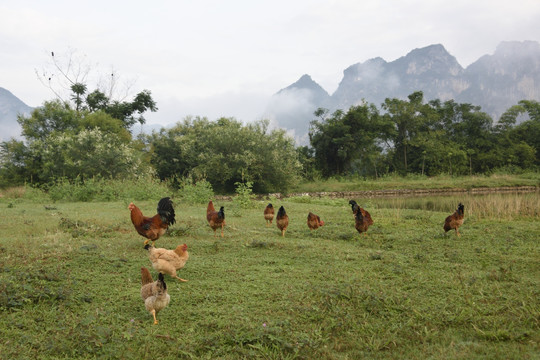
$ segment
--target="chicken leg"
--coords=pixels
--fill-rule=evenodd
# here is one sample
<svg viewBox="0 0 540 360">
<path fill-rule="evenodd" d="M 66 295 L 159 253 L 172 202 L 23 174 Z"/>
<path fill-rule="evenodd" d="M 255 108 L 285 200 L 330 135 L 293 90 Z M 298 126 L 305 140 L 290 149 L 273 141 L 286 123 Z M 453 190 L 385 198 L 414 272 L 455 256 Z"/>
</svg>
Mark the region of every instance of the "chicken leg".
<svg viewBox="0 0 540 360">
<path fill-rule="evenodd" d="M 155 240 L 146 239 L 143 244 L 143 247 L 147 245 L 150 241 L 152 241 L 152 245 L 150 246 L 155 246 L 154 243 L 155 245 Z"/>
</svg>

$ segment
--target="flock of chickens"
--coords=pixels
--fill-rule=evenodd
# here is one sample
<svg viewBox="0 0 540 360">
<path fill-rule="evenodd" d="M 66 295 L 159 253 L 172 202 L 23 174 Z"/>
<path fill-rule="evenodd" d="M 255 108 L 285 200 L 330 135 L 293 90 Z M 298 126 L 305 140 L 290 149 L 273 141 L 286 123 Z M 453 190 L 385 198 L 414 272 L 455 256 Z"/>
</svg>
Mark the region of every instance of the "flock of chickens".
<svg viewBox="0 0 540 360">
<path fill-rule="evenodd" d="M 168 227 L 175 223 L 175 213 L 172 201 L 168 196 L 158 201 L 157 214 L 152 217 L 146 217 L 136 205 L 130 203 L 128 207 L 131 213 L 131 220 L 138 233 L 145 238 L 144 247 L 147 251 L 153 268 L 159 273 L 157 281 L 153 280 L 149 270 L 145 267 L 141 267 L 141 296 L 145 303 L 145 307 L 153 316 L 154 324 L 158 324 L 156 314 L 168 305 L 170 300 L 163 274 L 166 274 L 183 282 L 188 281 L 177 276 L 176 271 L 183 268 L 189 257 L 186 244 L 179 245 L 173 250 L 155 247 L 154 242 L 167 231 Z M 374 223 L 369 212 L 359 206 L 354 200 L 349 200 L 355 221 L 355 228 L 360 233 L 366 233 L 369 227 Z M 221 228 L 221 237 L 224 237 L 225 215 L 223 206 L 216 212 L 212 200 L 207 205 L 207 219 L 209 226 L 213 229 L 215 238 L 217 229 Z M 464 205 L 460 203 L 456 211 L 445 219 L 444 228 L 445 232 L 455 230 L 456 235 L 460 236 L 458 229 L 464 222 Z M 283 237 L 289 224 L 289 217 L 282 205 L 275 216 L 277 226 Z M 316 230 L 325 224 L 316 213 L 309 212 L 307 218 L 307 224 L 310 230 Z M 271 226 L 275 214 L 273 206 L 270 202 L 263 211 L 267 226 Z M 152 240 L 152 245 L 148 244 Z"/>
</svg>

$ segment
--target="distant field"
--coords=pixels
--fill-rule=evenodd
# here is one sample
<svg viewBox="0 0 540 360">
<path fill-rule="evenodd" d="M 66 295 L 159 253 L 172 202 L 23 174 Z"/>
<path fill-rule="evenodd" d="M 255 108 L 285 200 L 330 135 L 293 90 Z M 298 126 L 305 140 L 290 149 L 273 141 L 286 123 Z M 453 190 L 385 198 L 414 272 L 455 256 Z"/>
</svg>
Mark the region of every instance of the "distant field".
<svg viewBox="0 0 540 360">
<path fill-rule="evenodd" d="M 391 176 L 382 177 L 377 179 L 361 179 L 355 178 L 331 179 L 318 181 L 306 182 L 299 185 L 293 192 L 322 192 L 345 191 L 385 190 L 402 189 L 435 189 L 439 190 L 460 189 L 469 189 L 487 187 L 540 186 L 540 173 L 527 173 L 523 174 L 495 174 L 488 176 L 464 176 L 458 177 L 446 176 L 428 177 L 411 175 L 407 177 Z"/>
<path fill-rule="evenodd" d="M 141 238 L 133 229 L 127 208 L 128 201 L 77 203 L 0 199 L 0 208 L 4 218 L 0 238 L 0 359 L 144 358 L 149 359 L 233 359 L 246 358 L 279 359 L 538 359 L 540 352 L 540 222 L 538 193 L 523 195 L 399 199 L 355 199 L 370 211 L 375 223 L 362 237 L 356 232 L 348 199 L 308 198 L 302 197 L 256 201 L 246 210 L 231 202 L 217 202 L 225 207 L 227 225 L 224 238 L 215 238 L 205 219 L 205 205 L 186 205 L 176 200 L 177 222 L 155 245 L 170 248 L 186 242 L 191 258 L 178 276 L 190 280 L 184 284 L 165 276 L 172 303 L 157 315 L 160 323 L 155 326 L 140 297 L 140 266 L 151 267 Z M 284 238 L 275 226 L 266 227 L 261 213 L 268 202 L 285 207 L 292 221 Z M 453 211 L 459 200 L 465 203 L 466 219 L 459 238 L 442 230 L 443 219 Z M 305 223 L 308 211 L 316 212 L 327 224 L 311 234 Z M 155 211 L 157 201 L 145 201 L 138 204 L 146 214 Z"/>
</svg>

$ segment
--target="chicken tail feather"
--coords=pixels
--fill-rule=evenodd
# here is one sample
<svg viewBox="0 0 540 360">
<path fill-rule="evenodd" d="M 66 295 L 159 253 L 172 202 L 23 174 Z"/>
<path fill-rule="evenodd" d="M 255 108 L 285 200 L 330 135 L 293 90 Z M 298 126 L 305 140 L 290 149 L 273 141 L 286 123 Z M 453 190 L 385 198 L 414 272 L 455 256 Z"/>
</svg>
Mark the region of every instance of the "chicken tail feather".
<svg viewBox="0 0 540 360">
<path fill-rule="evenodd" d="M 221 219 L 225 219 L 224 208 L 222 205 L 220 208 L 220 211 L 218 213 L 218 218 Z"/>
<path fill-rule="evenodd" d="M 157 211 L 157 212 L 160 216 L 163 222 L 167 223 L 167 224 L 171 225 L 175 223 L 175 212 L 173 206 L 172 200 L 168 197 L 164 197 L 158 202 Z"/>
<path fill-rule="evenodd" d="M 215 209 L 212 201 L 209 201 L 207 208 L 207 214 L 211 212 L 215 212 Z"/>
<path fill-rule="evenodd" d="M 167 289 L 167 286 L 164 280 L 164 277 L 162 273 L 159 273 L 158 277 L 158 281 L 164 291 L 168 290 Z"/>
<path fill-rule="evenodd" d="M 141 267 L 141 282 L 143 286 L 147 284 L 152 283 L 153 281 L 152 277 L 148 269 L 144 267 Z"/>
</svg>

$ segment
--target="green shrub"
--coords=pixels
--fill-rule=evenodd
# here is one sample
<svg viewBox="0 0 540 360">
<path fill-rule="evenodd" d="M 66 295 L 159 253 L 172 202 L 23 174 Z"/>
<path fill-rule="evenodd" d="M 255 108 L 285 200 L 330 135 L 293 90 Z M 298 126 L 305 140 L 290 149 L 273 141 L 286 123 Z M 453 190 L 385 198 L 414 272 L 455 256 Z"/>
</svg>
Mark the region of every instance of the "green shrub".
<svg viewBox="0 0 540 360">
<path fill-rule="evenodd" d="M 91 178 L 84 181 L 79 178 L 71 181 L 65 178 L 57 179 L 53 182 L 45 185 L 41 188 L 41 192 L 47 194 L 52 201 L 65 201 L 78 202 L 101 201 L 113 201 L 122 200 L 135 201 L 158 199 L 165 196 L 170 196 L 171 190 L 166 182 L 162 182 L 150 176 L 138 179 L 114 180 L 109 180 L 98 178 Z"/>
<path fill-rule="evenodd" d="M 212 200 L 214 196 L 214 192 L 211 184 L 205 179 L 200 180 L 194 183 L 190 178 L 186 178 L 181 181 L 180 187 L 178 195 L 181 199 L 187 203 L 192 204 L 202 204 Z"/>
<path fill-rule="evenodd" d="M 253 182 L 248 181 L 244 183 L 240 182 L 235 182 L 236 190 L 235 188 L 236 195 L 233 199 L 233 202 L 241 208 L 245 209 L 250 208 L 252 204 L 253 194 L 252 188 L 253 186 Z"/>
<path fill-rule="evenodd" d="M 99 200 L 103 201 L 107 201 L 110 199 L 115 199 L 133 201 L 152 200 L 159 199 L 166 196 L 171 196 L 172 188 L 168 182 L 161 181 L 150 175 L 149 175 L 135 179 L 129 179 L 118 181 L 111 180 L 103 183 L 104 188 L 100 196 Z"/>
</svg>

